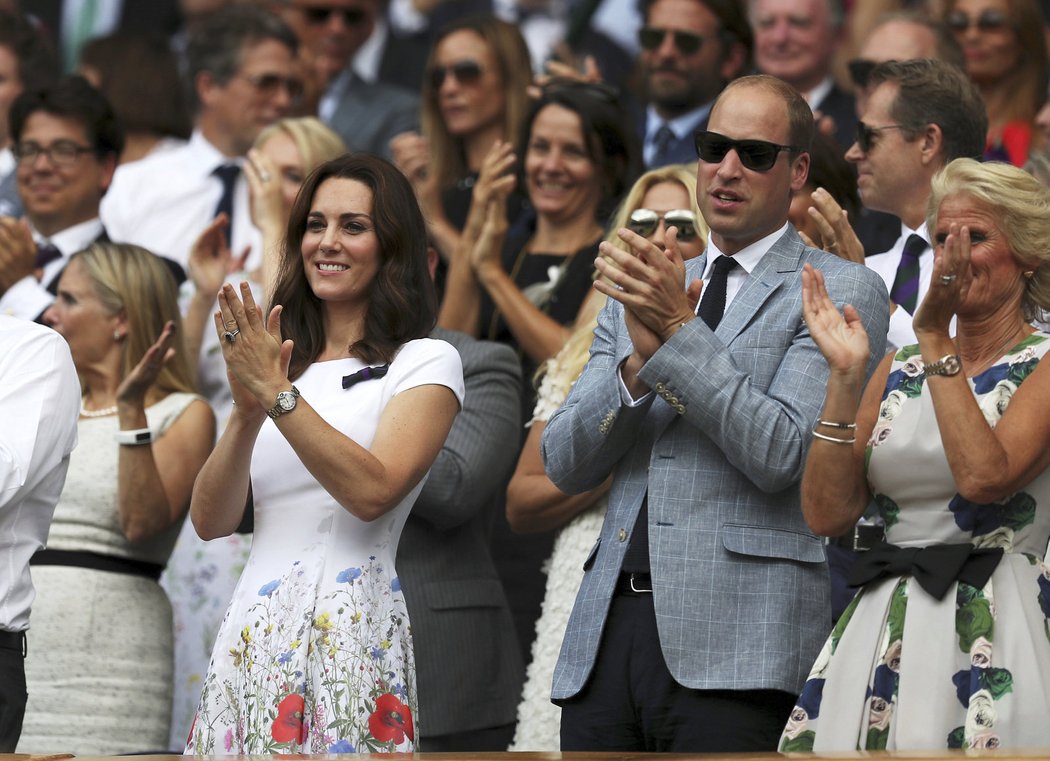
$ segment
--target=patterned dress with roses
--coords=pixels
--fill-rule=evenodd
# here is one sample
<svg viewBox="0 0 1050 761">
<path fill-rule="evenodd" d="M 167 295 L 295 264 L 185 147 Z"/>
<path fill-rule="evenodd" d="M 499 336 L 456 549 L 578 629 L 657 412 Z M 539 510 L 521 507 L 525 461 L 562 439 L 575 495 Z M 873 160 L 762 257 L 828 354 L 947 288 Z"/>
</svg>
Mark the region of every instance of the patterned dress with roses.
<svg viewBox="0 0 1050 761">
<path fill-rule="evenodd" d="M 416 735 L 416 695 L 414 662 L 406 606 L 394 565 L 398 541 L 406 518 L 424 482 L 418 483 L 397 507 L 372 522 L 361 521 L 342 508 L 313 478 L 271 420 L 267 420 L 254 445 L 251 470 L 255 523 L 251 552 L 218 635 L 185 752 L 192 755 L 414 751 Z M 346 359 L 315 363 L 295 382 L 302 396 L 328 423 L 363 446 L 370 447 L 386 404 L 398 393 L 427 383 L 447 386 L 463 401 L 463 376 L 458 352 L 443 341 L 427 339 L 408 342 L 400 349 L 385 376 L 343 386 L 343 380 L 366 367 L 359 359 Z"/>
<path fill-rule="evenodd" d="M 904 547 L 966 543 L 1005 550 L 1001 562 L 982 589 L 957 581 L 939 602 L 909 577 L 881 578 L 864 586 L 841 617 L 815 663 L 781 739 L 780 751 L 836 751 L 881 749 L 1014 748 L 1050 746 L 1050 571 L 1042 561 L 1050 534 L 1050 471 L 1044 471 L 1022 490 L 995 504 L 975 504 L 959 496 L 944 452 L 918 348 L 903 347 L 894 358 L 877 423 L 868 446 L 868 480 L 892 544 Z M 1050 335 L 1037 331 L 1009 350 L 994 366 L 969 381 L 986 421 L 993 427 L 1002 417 L 1013 395 L 1050 349 Z"/>
</svg>

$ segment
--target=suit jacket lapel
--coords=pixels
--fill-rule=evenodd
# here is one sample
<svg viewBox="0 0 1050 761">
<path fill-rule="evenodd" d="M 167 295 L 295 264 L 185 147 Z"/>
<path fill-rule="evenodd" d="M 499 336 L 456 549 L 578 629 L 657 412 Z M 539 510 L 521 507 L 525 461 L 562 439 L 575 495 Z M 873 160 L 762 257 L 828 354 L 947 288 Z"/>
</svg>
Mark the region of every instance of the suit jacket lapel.
<svg viewBox="0 0 1050 761">
<path fill-rule="evenodd" d="M 773 245 L 750 274 L 741 291 L 734 297 L 716 331 L 716 335 L 727 345 L 751 322 L 769 298 L 782 287 L 795 287 L 796 275 L 800 267 L 803 245 L 794 228 L 789 227 L 788 231 Z"/>
</svg>

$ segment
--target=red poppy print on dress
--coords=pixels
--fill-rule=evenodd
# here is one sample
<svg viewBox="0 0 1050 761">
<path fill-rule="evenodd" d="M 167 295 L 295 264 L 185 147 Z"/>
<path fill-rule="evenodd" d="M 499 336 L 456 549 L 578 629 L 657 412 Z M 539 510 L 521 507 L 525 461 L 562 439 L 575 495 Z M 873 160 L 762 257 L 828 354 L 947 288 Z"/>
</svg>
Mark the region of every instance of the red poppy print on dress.
<svg viewBox="0 0 1050 761">
<path fill-rule="evenodd" d="M 302 695 L 296 694 L 288 694 L 278 705 L 278 715 L 273 724 L 271 732 L 273 738 L 277 743 L 301 742 L 305 739 L 305 735 L 303 722 L 304 706 L 305 701 Z"/>
<path fill-rule="evenodd" d="M 404 742 L 405 736 L 414 741 L 414 734 L 411 710 L 393 694 L 387 693 L 379 697 L 376 702 L 376 708 L 369 718 L 369 730 L 375 738 L 383 742 L 393 741 L 396 746 Z"/>
</svg>

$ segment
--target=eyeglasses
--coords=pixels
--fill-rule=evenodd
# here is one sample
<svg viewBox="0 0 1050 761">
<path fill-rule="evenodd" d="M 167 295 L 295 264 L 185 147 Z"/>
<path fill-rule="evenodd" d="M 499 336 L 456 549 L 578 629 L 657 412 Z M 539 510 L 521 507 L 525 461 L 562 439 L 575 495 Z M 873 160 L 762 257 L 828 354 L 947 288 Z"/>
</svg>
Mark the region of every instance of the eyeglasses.
<svg viewBox="0 0 1050 761">
<path fill-rule="evenodd" d="M 665 228 L 674 225 L 677 229 L 677 240 L 684 242 L 692 241 L 698 234 L 695 214 L 690 210 L 679 209 L 666 212 L 663 216 Z M 640 208 L 631 213 L 627 226 L 632 231 L 647 238 L 653 234 L 657 228 L 661 217 L 655 210 Z"/>
<path fill-rule="evenodd" d="M 308 24 L 318 26 L 329 23 L 332 17 L 337 14 L 341 15 L 343 23 L 347 26 L 355 26 L 360 24 L 367 18 L 364 10 L 360 8 L 342 8 L 326 6 L 308 6 L 299 8 Z"/>
<path fill-rule="evenodd" d="M 303 85 L 301 81 L 293 77 L 286 77 L 275 74 L 263 74 L 257 75 L 237 74 L 242 78 L 249 82 L 259 94 L 267 98 L 272 97 L 283 87 L 292 101 L 297 101 L 303 93 Z"/>
<path fill-rule="evenodd" d="M 876 127 L 869 126 L 862 121 L 858 121 L 856 128 L 856 141 L 862 152 L 866 153 L 870 152 L 874 144 L 875 137 L 882 131 L 892 129 L 905 129 L 907 126 L 900 124 L 893 124 Z"/>
<path fill-rule="evenodd" d="M 1006 27 L 1009 23 L 1007 17 L 1002 11 L 994 9 L 986 9 L 976 17 L 972 17 L 959 10 L 950 12 L 945 19 L 946 24 L 954 33 L 965 33 L 972 25 L 982 32 L 997 31 Z"/>
<path fill-rule="evenodd" d="M 867 89 L 872 71 L 880 63 L 869 59 L 863 59 L 857 58 L 849 61 L 847 65 L 851 81 L 857 87 L 861 89 Z"/>
<path fill-rule="evenodd" d="M 679 53 L 687 56 L 696 53 L 701 47 L 706 38 L 704 36 L 688 32 L 647 26 L 639 29 L 639 42 L 642 48 L 647 51 L 653 51 L 659 48 L 668 34 L 672 35 L 674 46 Z"/>
<path fill-rule="evenodd" d="M 482 67 L 477 61 L 466 59 L 454 63 L 449 66 L 436 66 L 430 70 L 430 82 L 433 89 L 437 90 L 441 88 L 447 75 L 451 74 L 460 85 L 473 85 L 480 81 L 483 71 Z"/>
<path fill-rule="evenodd" d="M 33 165 L 40 155 L 47 155 L 48 161 L 57 166 L 68 166 L 74 164 L 81 154 L 95 152 L 94 148 L 79 145 L 71 141 L 61 140 L 46 148 L 34 142 L 21 142 L 13 145 L 12 152 L 17 161 L 22 164 Z"/>
<path fill-rule="evenodd" d="M 697 131 L 694 136 L 696 150 L 700 160 L 709 163 L 720 163 L 731 150 L 735 150 L 743 166 L 752 171 L 766 172 L 774 166 L 781 151 L 800 153 L 804 150 L 796 146 L 781 145 L 766 141 L 753 139 L 735 140 L 720 134 L 708 131 Z"/>
</svg>

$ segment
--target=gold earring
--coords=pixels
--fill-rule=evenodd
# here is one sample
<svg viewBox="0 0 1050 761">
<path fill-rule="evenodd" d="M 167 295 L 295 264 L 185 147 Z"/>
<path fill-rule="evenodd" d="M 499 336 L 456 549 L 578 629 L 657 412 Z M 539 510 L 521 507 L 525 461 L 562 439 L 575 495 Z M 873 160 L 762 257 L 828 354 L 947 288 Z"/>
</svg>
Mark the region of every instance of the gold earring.
<svg viewBox="0 0 1050 761">
<path fill-rule="evenodd" d="M 119 330 L 114 330 L 113 336 L 114 340 L 114 341 L 119 343 L 122 339 L 123 337 Z"/>
<path fill-rule="evenodd" d="M 1032 270 L 1028 270 L 1030 271 L 1025 271 L 1023 272 L 1023 276 L 1027 279 L 1031 279 L 1034 275 L 1034 271 Z"/>
</svg>

